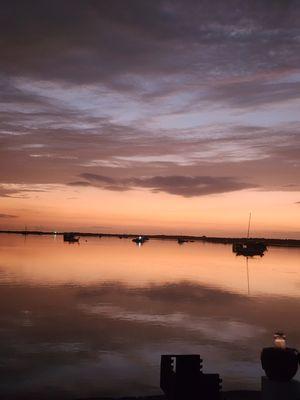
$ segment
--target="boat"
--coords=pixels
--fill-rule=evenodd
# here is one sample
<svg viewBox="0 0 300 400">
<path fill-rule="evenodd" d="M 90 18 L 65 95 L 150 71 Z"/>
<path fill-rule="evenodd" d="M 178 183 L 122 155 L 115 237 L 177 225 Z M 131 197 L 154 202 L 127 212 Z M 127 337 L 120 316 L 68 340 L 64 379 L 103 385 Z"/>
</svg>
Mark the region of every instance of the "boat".
<svg viewBox="0 0 300 400">
<path fill-rule="evenodd" d="M 244 242 L 239 242 L 233 243 L 233 252 L 237 254 L 235 255 L 240 255 L 247 256 L 251 257 L 256 255 L 263 256 L 265 251 L 267 250 L 267 247 L 265 243 L 261 241 L 242 241 Z"/>
<path fill-rule="evenodd" d="M 79 242 L 79 237 L 77 237 L 74 233 L 70 232 L 69 233 L 65 233 L 63 234 L 63 238 L 64 242 L 73 243 Z"/>
<path fill-rule="evenodd" d="M 248 225 L 247 238 L 243 240 L 234 242 L 232 247 L 232 251 L 238 255 L 242 255 L 246 257 L 251 257 L 257 255 L 262 257 L 267 249 L 267 247 L 264 241 L 254 240 L 249 238 L 250 230 L 251 217 L 251 213 L 250 211 Z"/>
<path fill-rule="evenodd" d="M 137 244 L 142 244 L 149 240 L 149 237 L 145 236 L 139 236 L 131 240 Z"/>
<path fill-rule="evenodd" d="M 182 244 L 188 242 L 188 240 L 183 238 L 178 238 L 177 240 L 178 244 Z"/>
</svg>

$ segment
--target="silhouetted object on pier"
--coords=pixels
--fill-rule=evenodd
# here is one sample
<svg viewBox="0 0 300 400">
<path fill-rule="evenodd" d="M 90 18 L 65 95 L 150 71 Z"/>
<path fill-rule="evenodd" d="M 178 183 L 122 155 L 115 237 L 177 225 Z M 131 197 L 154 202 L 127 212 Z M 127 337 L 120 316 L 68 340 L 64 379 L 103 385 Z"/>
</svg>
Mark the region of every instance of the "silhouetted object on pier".
<svg viewBox="0 0 300 400">
<path fill-rule="evenodd" d="M 202 360 L 199 355 L 162 355 L 161 358 L 160 385 L 168 400 L 220 400 L 221 380 L 218 374 L 205 374 L 201 371 L 202 367 Z"/>
<path fill-rule="evenodd" d="M 298 369 L 299 357 L 299 352 L 295 349 L 286 347 L 285 335 L 280 332 L 274 334 L 274 347 L 263 348 L 261 355 L 261 363 L 266 375 L 270 380 L 277 381 L 290 381 L 296 374 Z"/>
<path fill-rule="evenodd" d="M 248 239 L 247 240 L 239 242 L 233 243 L 232 250 L 237 255 L 242 255 L 248 257 L 254 256 L 256 255 L 263 256 L 265 251 L 267 250 L 267 245 L 263 242 L 252 241 Z"/>
<path fill-rule="evenodd" d="M 69 233 L 65 233 L 63 234 L 63 238 L 64 242 L 72 243 L 79 242 L 79 237 L 76 237 L 76 235 L 74 233 L 70 232 Z"/>
</svg>

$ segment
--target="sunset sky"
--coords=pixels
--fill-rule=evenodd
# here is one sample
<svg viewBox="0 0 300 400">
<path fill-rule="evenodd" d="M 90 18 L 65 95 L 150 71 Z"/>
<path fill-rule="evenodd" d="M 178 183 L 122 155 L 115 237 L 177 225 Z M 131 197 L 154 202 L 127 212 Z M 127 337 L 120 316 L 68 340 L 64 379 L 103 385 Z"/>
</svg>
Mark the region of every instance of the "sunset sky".
<svg viewBox="0 0 300 400">
<path fill-rule="evenodd" d="M 296 0 L 177 0 L 3 0 L 0 6 L 0 229 L 28 229 L 223 235 L 242 235 L 246 234 L 249 211 L 253 214 L 252 235 L 300 238 L 300 2 Z"/>
</svg>

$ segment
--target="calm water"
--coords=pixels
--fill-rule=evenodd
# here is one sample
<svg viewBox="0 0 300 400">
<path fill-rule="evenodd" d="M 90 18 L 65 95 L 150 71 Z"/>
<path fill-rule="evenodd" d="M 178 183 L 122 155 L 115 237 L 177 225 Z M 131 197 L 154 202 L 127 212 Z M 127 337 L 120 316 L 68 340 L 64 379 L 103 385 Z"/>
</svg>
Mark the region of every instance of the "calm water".
<svg viewBox="0 0 300 400">
<path fill-rule="evenodd" d="M 272 333 L 280 328 L 286 332 L 291 346 L 300 347 L 300 249 L 270 248 L 264 257 L 249 259 L 247 270 L 246 258 L 235 256 L 231 251 L 231 246 L 199 243 L 189 243 L 181 246 L 171 241 L 151 241 L 140 247 L 126 239 L 92 238 L 86 242 L 83 238 L 79 244 L 64 244 L 61 237 L 41 237 L 9 235 L 0 235 L 0 391 L 4 398 L 20 398 L 25 394 L 35 394 L 38 399 L 57 397 L 70 398 L 106 395 L 133 395 L 159 393 L 159 363 L 161 353 L 200 353 L 204 361 L 204 371 L 221 373 L 224 389 L 241 388 L 258 388 L 261 371 L 259 359 L 261 347 L 271 344 Z"/>
</svg>

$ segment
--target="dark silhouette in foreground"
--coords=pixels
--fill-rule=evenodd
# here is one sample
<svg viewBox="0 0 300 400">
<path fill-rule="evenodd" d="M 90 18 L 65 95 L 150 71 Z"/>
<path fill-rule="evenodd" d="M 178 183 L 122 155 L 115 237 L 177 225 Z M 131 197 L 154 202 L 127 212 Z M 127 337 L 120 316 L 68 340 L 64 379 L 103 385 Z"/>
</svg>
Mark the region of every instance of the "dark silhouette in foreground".
<svg viewBox="0 0 300 400">
<path fill-rule="evenodd" d="M 300 382 L 292 379 L 297 372 L 300 361 L 300 357 L 299 352 L 295 349 L 286 347 L 285 335 L 278 331 L 274 336 L 274 346 L 262 349 L 261 358 L 262 368 L 266 371 L 266 376 L 263 376 L 261 381 L 262 387 L 262 391 L 250 391 L 244 390 L 221 392 L 221 380 L 218 374 L 206 374 L 202 372 L 202 360 L 199 355 L 192 354 L 186 355 L 177 355 L 171 354 L 165 355 L 161 355 L 160 378 L 160 386 L 165 395 L 133 397 L 123 397 L 118 400 L 231 400 L 300 400 Z M 108 398 L 98 398 L 98 400 L 113 400 Z M 95 398 L 83 400 L 97 400 Z"/>
<path fill-rule="evenodd" d="M 199 355 L 161 355 L 161 366 L 160 385 L 168 400 L 180 400 L 187 399 L 191 400 L 195 399 L 219 400 L 220 398 L 221 380 L 218 374 L 204 374 L 202 371 L 202 361 Z"/>
<path fill-rule="evenodd" d="M 274 347 L 263 348 L 261 355 L 261 363 L 267 377 L 262 377 L 261 382 L 261 386 L 262 400 L 300 400 L 300 382 L 292 378 L 297 374 L 299 360 L 299 352 L 295 349 L 286 347 L 285 335 L 281 332 L 277 332 L 274 336 Z"/>
<path fill-rule="evenodd" d="M 261 393 L 255 392 L 233 392 L 221 393 L 221 380 L 218 374 L 206 374 L 202 372 L 202 360 L 199 355 L 161 355 L 160 386 L 168 400 L 196 400 L 245 399 L 280 400 L 300 400 L 300 383 L 292 379 L 297 373 L 300 356 L 298 351 L 293 348 L 286 347 L 286 339 L 284 333 L 278 332 L 274 336 L 274 346 L 265 348 L 261 351 L 261 361 L 262 367 L 266 373 L 266 377 L 262 377 L 262 389 Z"/>
<path fill-rule="evenodd" d="M 296 375 L 298 368 L 298 363 L 300 362 L 299 353 L 296 349 L 292 348 L 286 347 L 286 338 L 283 332 L 277 332 L 274 336 L 274 342 L 275 346 L 269 347 L 263 349 L 261 355 L 261 363 L 266 375 L 270 380 L 274 381 L 285 382 L 289 381 Z"/>
</svg>

